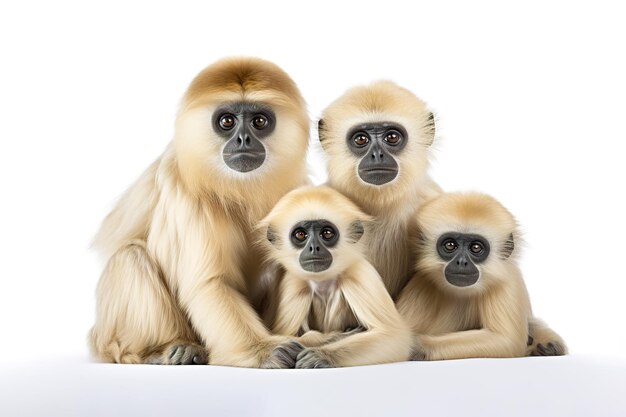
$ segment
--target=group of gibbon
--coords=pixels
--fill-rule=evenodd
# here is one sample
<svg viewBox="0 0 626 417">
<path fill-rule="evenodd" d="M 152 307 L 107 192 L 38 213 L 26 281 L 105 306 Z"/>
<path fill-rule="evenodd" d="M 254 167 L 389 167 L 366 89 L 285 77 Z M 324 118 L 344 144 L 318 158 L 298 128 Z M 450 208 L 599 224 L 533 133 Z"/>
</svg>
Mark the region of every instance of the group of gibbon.
<svg viewBox="0 0 626 417">
<path fill-rule="evenodd" d="M 387 80 L 352 88 L 325 109 L 318 126 L 319 139 L 328 163 L 328 183 L 321 186 L 310 186 L 305 166 L 310 126 L 303 98 L 291 78 L 275 64 L 256 58 L 227 58 L 210 65 L 196 76 L 185 93 L 176 119 L 174 139 L 160 156 L 123 195 L 103 223 L 93 242 L 106 261 L 97 289 L 96 320 L 88 338 L 93 355 L 103 362 L 166 364 L 205 364 L 260 368 L 315 368 L 355 366 L 413 360 L 563 355 L 567 348 L 559 335 L 532 316 L 528 294 L 517 263 L 520 239 L 514 217 L 496 199 L 480 193 L 446 193 L 427 175 L 429 150 L 435 134 L 434 117 L 423 102 L 409 91 Z"/>
</svg>

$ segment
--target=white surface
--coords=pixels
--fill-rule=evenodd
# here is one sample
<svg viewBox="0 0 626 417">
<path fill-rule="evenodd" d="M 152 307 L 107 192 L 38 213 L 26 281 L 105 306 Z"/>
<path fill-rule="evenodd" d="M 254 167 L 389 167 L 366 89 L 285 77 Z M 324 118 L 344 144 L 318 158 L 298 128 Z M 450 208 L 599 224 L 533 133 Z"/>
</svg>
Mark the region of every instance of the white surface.
<svg viewBox="0 0 626 417">
<path fill-rule="evenodd" d="M 382 417 L 427 416 L 507 417 L 528 416 L 572 417 L 581 416 L 623 417 L 626 413 L 626 363 L 620 359 L 602 360 L 589 357 L 571 356 L 557 358 L 479 359 L 437 362 L 418 362 L 344 369 L 300 370 L 260 370 L 205 366 L 169 366 L 92 364 L 67 360 L 22 366 L 15 365 L 0 367 L 0 416 L 129 416 L 138 415 L 161 416 L 253 416 L 257 417 L 306 416 L 378 416 Z"/>
</svg>

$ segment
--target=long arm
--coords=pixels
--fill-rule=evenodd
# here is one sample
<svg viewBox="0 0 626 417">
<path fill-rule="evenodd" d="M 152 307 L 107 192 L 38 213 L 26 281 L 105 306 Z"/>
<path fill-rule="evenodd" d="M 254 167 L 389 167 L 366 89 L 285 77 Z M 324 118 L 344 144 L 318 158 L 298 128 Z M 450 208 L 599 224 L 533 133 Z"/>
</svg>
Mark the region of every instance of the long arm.
<svg viewBox="0 0 626 417">
<path fill-rule="evenodd" d="M 287 271 L 278 287 L 277 296 L 278 300 L 276 316 L 272 329 L 273 333 L 288 336 L 295 336 L 303 330 L 307 332 L 294 339 L 303 345 L 308 347 L 319 346 L 344 337 L 347 333 L 339 332 L 322 333 L 308 328 L 308 319 L 313 299 L 313 295 L 310 288 L 305 280 L 293 276 Z"/>
<path fill-rule="evenodd" d="M 172 277 L 171 285 L 196 332 L 209 351 L 211 364 L 248 367 L 291 367 L 287 357 L 295 358 L 297 346 L 287 338 L 271 336 L 246 297 L 245 279 L 237 266 L 241 264 L 240 254 L 245 253 L 247 246 L 242 231 L 216 207 L 203 207 L 181 198 L 174 203 L 163 202 L 157 206 L 155 217 L 168 220 L 154 224 L 149 241 L 155 254 L 161 259 L 172 259 L 167 276 Z M 273 355 L 277 348 L 288 349 L 288 355 Z M 176 223 L 176 230 L 171 227 L 172 221 Z M 177 246 L 170 246 L 169 242 L 177 242 Z M 177 234 L 172 239 L 172 232 Z M 167 195 L 177 195 L 172 192 Z"/>
<path fill-rule="evenodd" d="M 273 332 L 281 335 L 296 336 L 307 320 L 312 301 L 312 293 L 306 281 L 293 276 L 287 271 L 278 288 L 278 300 L 276 316 L 272 328 Z"/>
<path fill-rule="evenodd" d="M 518 283 L 510 282 L 498 290 L 493 290 L 478 300 L 479 312 L 483 327 L 475 330 L 468 330 L 437 335 L 418 335 L 416 349 L 422 351 L 426 359 L 431 360 L 456 359 L 478 357 L 519 357 L 525 355 L 528 333 L 529 301 L 520 279 Z"/>
<path fill-rule="evenodd" d="M 402 361 L 407 360 L 410 353 L 412 336 L 409 329 L 400 316 L 380 277 L 374 268 L 367 261 L 362 261 L 349 268 L 339 279 L 339 288 L 360 324 L 364 326 L 366 330 L 346 337 L 318 348 L 306 349 L 300 353 L 296 367 L 335 367 L 366 365 Z"/>
</svg>

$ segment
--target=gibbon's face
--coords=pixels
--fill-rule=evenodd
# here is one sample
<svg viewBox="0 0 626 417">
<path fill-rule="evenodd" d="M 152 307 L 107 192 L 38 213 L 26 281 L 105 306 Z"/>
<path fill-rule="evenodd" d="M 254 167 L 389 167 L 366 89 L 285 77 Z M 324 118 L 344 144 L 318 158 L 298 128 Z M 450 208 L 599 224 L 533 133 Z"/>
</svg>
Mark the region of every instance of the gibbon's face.
<svg viewBox="0 0 626 417">
<path fill-rule="evenodd" d="M 308 146 L 309 122 L 304 102 L 296 85 L 286 73 L 272 63 L 254 58 L 235 58 L 220 60 L 206 68 L 195 77 L 184 96 L 176 121 L 175 143 L 176 161 L 184 178 L 192 186 L 208 185 L 221 188 L 221 193 L 237 193 L 242 181 L 253 190 L 263 185 L 267 188 L 281 187 L 285 184 L 300 181 L 304 174 L 306 151 Z"/>
<path fill-rule="evenodd" d="M 434 117 L 423 102 L 409 91 L 393 83 L 386 81 L 380 81 L 364 86 L 356 87 L 348 91 L 328 106 L 324 111 L 318 125 L 320 142 L 328 158 L 329 180 L 332 185 L 339 188 L 353 197 L 376 198 L 386 193 L 394 194 L 412 191 L 426 172 L 428 163 L 428 150 L 434 139 Z M 361 195 L 360 191 L 376 193 Z"/>
<path fill-rule="evenodd" d="M 461 294 L 471 294 L 483 291 L 499 280 L 506 280 L 510 273 L 510 267 L 515 265 L 515 260 L 512 256 L 517 243 L 514 237 L 516 233 L 516 223 L 513 217 L 501 204 L 491 197 L 480 193 L 445 193 L 421 207 L 417 215 L 417 225 L 420 232 L 417 249 L 417 270 L 443 290 L 452 291 Z"/>
<path fill-rule="evenodd" d="M 371 185 L 383 185 L 393 180 L 398 176 L 399 166 L 395 158 L 400 155 L 406 145 L 408 138 L 407 131 L 400 123 L 390 122 L 375 122 L 356 125 L 348 131 L 346 139 L 348 149 L 355 156 L 359 158 L 357 173 L 361 180 Z"/>
<path fill-rule="evenodd" d="M 357 260 L 363 257 L 362 237 L 365 232 L 365 222 L 369 221 L 369 217 L 364 214 L 349 200 L 338 192 L 326 186 L 304 186 L 291 191 L 280 200 L 264 220 L 260 222 L 259 227 L 266 232 L 264 242 L 269 257 L 281 264 L 289 272 L 313 280 L 324 280 L 334 278 Z"/>
<path fill-rule="evenodd" d="M 468 234 L 464 233 L 448 232 L 438 238 L 436 245 L 436 249 L 439 256 L 446 264 L 444 268 L 444 275 L 446 280 L 452 285 L 459 287 L 465 287 L 473 285 L 477 282 L 480 276 L 480 272 L 479 265 L 488 259 L 490 252 L 490 245 L 487 239 L 480 235 L 476 234 Z"/>
<path fill-rule="evenodd" d="M 266 101 L 233 99 L 212 103 L 187 110 L 180 115 L 177 122 L 178 151 L 185 168 L 190 168 L 202 175 L 217 179 L 245 180 L 264 179 L 271 181 L 272 176 L 300 171 L 304 165 L 308 139 L 308 125 L 304 114 L 279 106 L 273 106 Z"/>
<path fill-rule="evenodd" d="M 357 220 L 350 223 L 345 232 L 341 232 L 341 226 L 332 221 L 321 218 L 295 221 L 288 229 L 288 235 L 279 237 L 275 229 L 270 226 L 267 233 L 267 239 L 274 245 L 283 266 L 293 272 L 297 271 L 304 272 L 307 277 L 314 280 L 325 280 L 336 276 L 348 266 L 356 257 L 360 256 L 360 249 L 355 246 L 365 232 L 362 222 Z M 276 242 L 285 241 L 282 246 Z"/>
<path fill-rule="evenodd" d="M 221 152 L 224 163 L 232 170 L 243 173 L 252 171 L 262 166 L 266 158 L 266 147 L 263 143 L 272 133 L 276 126 L 276 116 L 270 107 L 260 103 L 248 102 L 236 102 L 219 106 L 214 112 L 212 118 L 212 124 L 215 134 L 224 140 Z"/>
<path fill-rule="evenodd" d="M 314 273 L 321 272 L 328 270 L 333 262 L 332 249 L 338 244 L 340 237 L 339 229 L 331 221 L 323 220 L 309 220 L 301 221 L 294 225 L 290 233 L 290 243 L 300 252 L 298 259 L 301 268 L 305 271 Z"/>
</svg>

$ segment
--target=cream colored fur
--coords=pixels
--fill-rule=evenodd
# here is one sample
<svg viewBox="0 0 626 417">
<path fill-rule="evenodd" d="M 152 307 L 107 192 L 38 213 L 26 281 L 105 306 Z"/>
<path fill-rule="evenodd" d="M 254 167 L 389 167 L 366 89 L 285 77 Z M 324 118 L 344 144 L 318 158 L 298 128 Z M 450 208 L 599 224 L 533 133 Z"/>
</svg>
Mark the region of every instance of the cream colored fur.
<svg viewBox="0 0 626 417">
<path fill-rule="evenodd" d="M 177 119 L 174 141 L 128 190 L 104 221 L 93 243 L 107 262 L 97 289 L 96 322 L 90 334 L 91 349 L 98 359 L 109 362 L 134 363 L 148 362 L 171 363 L 170 352 L 179 345 L 210 350 L 210 364 L 253 367 L 272 366 L 272 351 L 288 339 L 270 335 L 252 306 L 261 275 L 260 254 L 255 246 L 253 228 L 286 192 L 306 182 L 305 161 L 309 124 L 303 99 L 294 83 L 280 68 L 266 61 L 248 58 L 231 58 L 212 64 L 196 77 L 185 94 Z M 222 160 L 221 149 L 225 141 L 212 132 L 211 113 L 221 103 L 241 100 L 259 101 L 271 107 L 276 115 L 277 123 L 273 134 L 264 140 L 267 153 L 266 161 L 260 168 L 245 174 L 230 170 Z"/>
<path fill-rule="evenodd" d="M 432 115 L 423 101 L 407 90 L 389 81 L 379 81 L 369 85 L 352 88 L 332 103 L 323 113 L 319 137 L 328 160 L 329 185 L 350 198 L 366 213 L 374 217 L 371 232 L 371 240 L 376 243 L 368 249 L 368 258 L 381 275 L 388 291 L 394 299 L 412 274 L 414 263 L 414 255 L 409 245 L 415 234 L 413 214 L 420 205 L 441 193 L 441 188 L 427 175 L 429 150 L 434 137 L 434 126 L 429 119 Z M 396 159 L 399 165 L 399 176 L 389 183 L 379 186 L 366 183 L 357 176 L 357 169 L 360 159 L 351 153 L 346 144 L 346 135 L 353 126 L 369 122 L 385 122 L 397 122 L 404 126 L 409 135 L 407 145 Z"/>
<path fill-rule="evenodd" d="M 548 341 L 553 344 L 555 354 L 563 354 L 566 350 L 565 345 L 558 335 L 532 317 L 529 298 L 517 261 L 521 241 L 515 219 L 500 203 L 487 195 L 475 193 L 449 193 L 441 196 L 423 206 L 416 215 L 416 222 L 421 236 L 416 245 L 419 256 L 415 274 L 401 294 L 398 303 L 399 312 L 411 326 L 416 337 L 415 354 L 418 359 L 434 360 L 479 357 L 523 357 L 533 351 L 533 345 L 528 346 L 529 335 Z M 443 273 L 446 262 L 440 258 L 436 250 L 436 243 L 439 237 L 446 232 L 472 233 L 480 235 L 488 240 L 491 250 L 487 260 L 479 264 L 480 276 L 477 283 L 468 287 L 456 287 L 447 282 Z M 513 235 L 514 249 L 509 257 L 502 256 L 505 246 Z"/>
<path fill-rule="evenodd" d="M 326 186 L 299 188 L 286 195 L 260 224 L 260 229 L 264 232 L 271 228 L 275 238 L 271 244 L 266 238 L 263 244 L 270 260 L 279 263 L 286 271 L 278 287 L 272 328 L 275 333 L 287 336 L 303 335 L 300 340 L 308 346 L 321 345 L 302 350 L 295 367 L 342 366 L 364 365 L 401 361 L 408 359 L 411 347 L 411 332 L 398 313 L 377 271 L 363 256 L 367 245 L 367 233 L 356 241 L 351 238 L 351 225 L 357 221 L 367 229 L 370 217 L 361 212 L 354 204 L 341 194 Z M 339 229 L 339 242 L 329 249 L 333 257 L 332 265 L 326 271 L 313 273 L 302 269 L 298 261 L 301 250 L 290 243 L 290 234 L 294 225 L 303 220 L 323 219 L 331 222 Z M 342 337 L 337 335 L 349 328 L 360 327 L 366 330 Z"/>
</svg>

